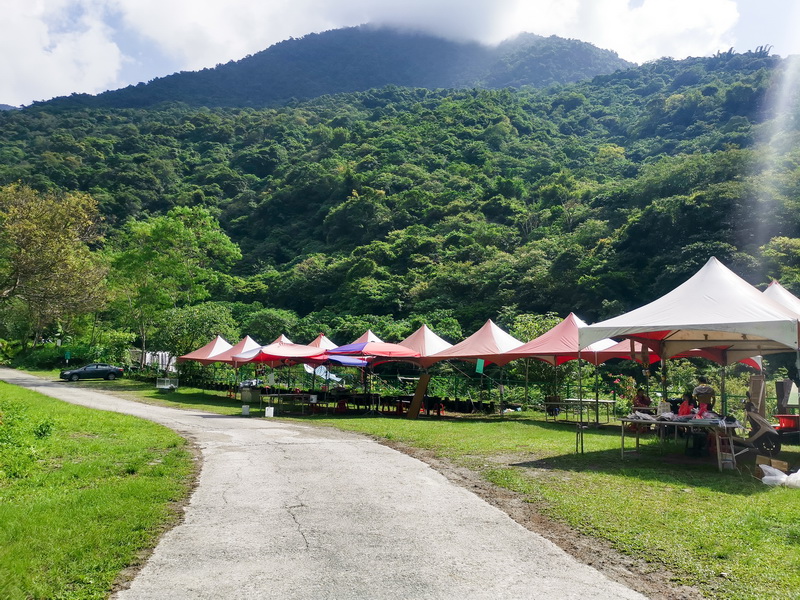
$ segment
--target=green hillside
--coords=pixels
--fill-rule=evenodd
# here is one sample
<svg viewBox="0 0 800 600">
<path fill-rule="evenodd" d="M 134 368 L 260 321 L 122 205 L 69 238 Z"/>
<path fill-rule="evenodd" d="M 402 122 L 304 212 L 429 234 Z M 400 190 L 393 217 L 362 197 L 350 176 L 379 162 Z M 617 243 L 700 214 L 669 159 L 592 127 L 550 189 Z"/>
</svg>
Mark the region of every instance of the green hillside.
<svg viewBox="0 0 800 600">
<path fill-rule="evenodd" d="M 183 72 L 96 96 L 76 94 L 46 103 L 60 107 L 99 107 L 114 108 L 147 107 L 166 102 L 182 102 L 192 106 L 223 107 L 264 107 L 331 94 L 360 91 L 391 85 L 427 88 L 498 88 L 530 85 L 540 87 L 555 83 L 568 83 L 634 66 L 614 53 L 577 40 L 523 34 L 496 47 L 489 47 L 474 43 L 458 43 L 427 35 L 364 26 L 329 31 L 284 41 L 244 59 L 196 72 Z"/>
<path fill-rule="evenodd" d="M 431 90 L 393 86 L 272 108 L 199 109 L 177 104 L 153 109 L 56 109 L 48 105 L 0 114 L 0 184 L 22 182 L 40 190 L 81 190 L 98 199 L 110 242 L 118 229 L 179 207 L 207 207 L 244 255 L 208 286 L 210 299 L 239 303 L 240 324 L 254 305 L 284 310 L 289 323 L 304 317 L 309 333 L 346 315 L 361 315 L 352 330 L 366 324 L 402 335 L 416 322 L 448 323 L 468 333 L 489 317 L 507 321 L 518 313 L 575 312 L 590 321 L 649 301 L 686 279 L 713 254 L 755 284 L 774 276 L 799 293 L 797 203 L 800 174 L 794 120 L 780 132 L 789 145 L 776 162 L 763 161 L 778 146 L 767 143 L 779 73 L 786 63 L 762 51 L 677 61 L 665 59 L 579 83 L 524 90 Z"/>
</svg>

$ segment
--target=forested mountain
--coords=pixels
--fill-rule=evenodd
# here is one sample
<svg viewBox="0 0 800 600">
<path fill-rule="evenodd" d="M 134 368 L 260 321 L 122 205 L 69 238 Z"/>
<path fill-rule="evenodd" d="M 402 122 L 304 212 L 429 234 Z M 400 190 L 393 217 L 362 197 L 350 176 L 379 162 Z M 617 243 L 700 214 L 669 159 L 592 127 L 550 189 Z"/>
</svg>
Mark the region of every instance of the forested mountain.
<svg viewBox="0 0 800 600">
<path fill-rule="evenodd" d="M 329 323 L 339 315 L 371 315 L 364 323 L 457 321 L 466 333 L 489 317 L 507 320 L 517 313 L 576 312 L 589 321 L 648 302 L 684 280 L 713 254 L 754 283 L 778 276 L 791 289 L 800 293 L 800 156 L 795 117 L 778 122 L 773 110 L 785 61 L 759 51 L 677 61 L 664 59 L 578 83 L 520 90 L 432 90 L 392 86 L 266 109 L 242 108 L 200 109 L 177 105 L 148 109 L 58 109 L 48 104 L 0 114 L 0 184 L 20 181 L 42 190 L 83 190 L 95 196 L 106 219 L 107 239 L 124 223 L 190 205 L 210 208 L 244 256 L 214 290 L 216 299 L 281 308 L 317 323 Z"/>
<path fill-rule="evenodd" d="M 49 101 L 60 107 L 145 107 L 164 102 L 182 102 L 192 106 L 223 107 L 263 107 L 284 103 L 290 100 L 315 98 L 323 95 L 367 90 L 388 85 L 428 88 L 492 88 L 534 86 L 573 82 L 633 66 L 614 53 L 577 40 L 523 34 L 496 47 L 489 47 L 474 43 L 458 43 L 419 33 L 404 33 L 392 30 L 363 26 L 330 31 L 281 42 L 257 54 L 198 72 L 183 72 L 96 96 L 81 94 Z"/>
</svg>

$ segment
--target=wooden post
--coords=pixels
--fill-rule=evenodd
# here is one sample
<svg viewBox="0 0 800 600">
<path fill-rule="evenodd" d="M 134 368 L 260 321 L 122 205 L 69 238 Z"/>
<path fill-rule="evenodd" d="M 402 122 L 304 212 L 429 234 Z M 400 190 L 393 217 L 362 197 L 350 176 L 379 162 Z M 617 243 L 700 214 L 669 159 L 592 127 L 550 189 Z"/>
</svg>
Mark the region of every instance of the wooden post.
<svg viewBox="0 0 800 600">
<path fill-rule="evenodd" d="M 420 376 L 415 393 L 412 399 L 407 416 L 408 419 L 417 419 L 422 405 L 422 401 L 427 390 L 431 375 L 427 373 L 420 374 Z"/>
</svg>

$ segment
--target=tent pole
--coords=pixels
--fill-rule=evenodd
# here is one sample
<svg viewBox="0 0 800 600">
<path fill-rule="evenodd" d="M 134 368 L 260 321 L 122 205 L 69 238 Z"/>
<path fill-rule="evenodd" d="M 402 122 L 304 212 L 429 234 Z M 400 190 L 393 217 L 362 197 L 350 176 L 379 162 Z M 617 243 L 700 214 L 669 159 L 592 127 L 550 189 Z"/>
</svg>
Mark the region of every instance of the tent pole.
<svg viewBox="0 0 800 600">
<path fill-rule="evenodd" d="M 595 403 L 595 421 L 596 425 L 599 425 L 599 383 L 598 366 L 596 363 L 594 366 L 595 370 L 594 371 Z"/>
<path fill-rule="evenodd" d="M 530 405 L 529 395 L 529 358 L 525 358 L 525 400 L 526 408 Z"/>
<path fill-rule="evenodd" d="M 583 381 L 582 376 L 583 372 L 583 368 L 580 349 L 578 352 L 579 379 L 579 421 L 581 426 L 583 422 Z"/>
<path fill-rule="evenodd" d="M 504 404 L 504 396 L 503 391 L 504 393 L 503 380 L 503 370 L 501 367 L 499 377 L 499 382 L 497 386 L 499 401 L 499 405 L 501 417 L 503 416 Z"/>
<path fill-rule="evenodd" d="M 583 382 L 582 378 L 583 368 L 580 348 L 578 352 L 579 380 L 579 411 L 578 422 L 576 425 L 576 454 L 579 448 L 582 455 L 584 451 L 583 435 L 584 433 L 583 416 Z"/>
<path fill-rule="evenodd" d="M 720 390 L 722 415 L 724 416 L 728 413 L 726 390 L 726 376 L 728 360 L 727 350 L 724 350 L 722 354 L 723 359 L 721 367 L 721 388 Z"/>
</svg>

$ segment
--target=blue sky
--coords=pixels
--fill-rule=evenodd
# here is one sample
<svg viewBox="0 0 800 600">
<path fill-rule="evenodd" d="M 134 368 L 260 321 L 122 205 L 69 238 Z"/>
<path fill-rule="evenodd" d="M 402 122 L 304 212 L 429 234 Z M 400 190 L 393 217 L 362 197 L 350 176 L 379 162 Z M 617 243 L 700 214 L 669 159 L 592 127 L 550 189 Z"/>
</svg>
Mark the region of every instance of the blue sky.
<svg viewBox="0 0 800 600">
<path fill-rule="evenodd" d="M 368 22 L 429 32 L 451 39 L 496 43 L 522 31 L 580 39 L 617 52 L 621 57 L 639 63 L 665 56 L 677 58 L 707 55 L 732 47 L 741 52 L 770 44 L 773 52 L 783 56 L 800 53 L 797 0 L 225 0 L 3 0 L 0 39 L 0 103 L 20 105 L 78 92 L 95 93 L 161 77 L 182 70 L 195 70 L 242 58 L 290 37 Z"/>
</svg>

